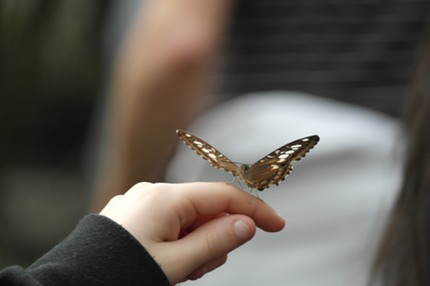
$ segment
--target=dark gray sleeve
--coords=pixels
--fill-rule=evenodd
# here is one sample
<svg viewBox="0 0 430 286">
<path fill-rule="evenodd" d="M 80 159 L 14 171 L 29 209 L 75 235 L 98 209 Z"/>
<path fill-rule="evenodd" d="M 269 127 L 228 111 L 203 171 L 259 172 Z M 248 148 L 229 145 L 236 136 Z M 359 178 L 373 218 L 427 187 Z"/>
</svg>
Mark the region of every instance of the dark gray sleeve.
<svg viewBox="0 0 430 286">
<path fill-rule="evenodd" d="M 106 217 L 98 215 L 89 215 L 84 217 L 73 232 L 64 240 L 26 269 L 16 266 L 9 267 L 0 272 L 0 285 L 7 286 L 14 285 L 88 285 L 169 285 L 168 279 L 154 260 L 135 238 L 119 225 Z"/>
</svg>

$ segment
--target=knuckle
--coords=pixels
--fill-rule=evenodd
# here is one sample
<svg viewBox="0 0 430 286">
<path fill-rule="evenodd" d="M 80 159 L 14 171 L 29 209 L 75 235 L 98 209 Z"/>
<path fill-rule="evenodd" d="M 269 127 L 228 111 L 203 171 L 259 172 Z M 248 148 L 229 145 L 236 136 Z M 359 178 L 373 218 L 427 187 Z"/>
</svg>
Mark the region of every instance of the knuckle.
<svg viewBox="0 0 430 286">
<path fill-rule="evenodd" d="M 205 237 L 206 241 L 206 248 L 208 253 L 212 259 L 218 258 L 219 257 L 225 254 L 225 249 L 222 236 L 219 233 L 215 232 L 209 232 L 211 233 L 207 233 Z"/>
</svg>

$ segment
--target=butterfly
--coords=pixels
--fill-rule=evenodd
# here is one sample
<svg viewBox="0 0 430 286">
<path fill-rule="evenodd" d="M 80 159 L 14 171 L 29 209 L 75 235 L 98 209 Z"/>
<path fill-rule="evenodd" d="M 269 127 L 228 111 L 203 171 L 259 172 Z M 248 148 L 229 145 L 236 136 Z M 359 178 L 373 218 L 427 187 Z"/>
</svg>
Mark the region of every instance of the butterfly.
<svg viewBox="0 0 430 286">
<path fill-rule="evenodd" d="M 208 161 L 212 167 L 225 170 L 243 182 L 250 188 L 262 191 L 273 184 L 277 185 L 287 177 L 293 169 L 292 162 L 297 161 L 304 157 L 309 150 L 313 148 L 319 141 L 319 136 L 315 135 L 302 138 L 291 142 L 275 150 L 262 158 L 251 165 L 243 164 L 239 166 L 232 161 L 208 143 L 201 139 L 182 130 L 179 129 L 175 131 L 182 141 L 204 159 Z"/>
</svg>

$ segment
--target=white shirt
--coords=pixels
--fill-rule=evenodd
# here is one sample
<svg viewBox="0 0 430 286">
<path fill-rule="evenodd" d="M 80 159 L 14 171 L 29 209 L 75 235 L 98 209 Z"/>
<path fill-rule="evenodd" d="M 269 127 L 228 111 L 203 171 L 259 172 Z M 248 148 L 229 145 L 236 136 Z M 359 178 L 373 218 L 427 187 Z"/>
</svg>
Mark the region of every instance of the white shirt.
<svg viewBox="0 0 430 286">
<path fill-rule="evenodd" d="M 286 228 L 279 233 L 267 233 L 259 231 L 251 242 L 231 253 L 225 265 L 199 281 L 199 285 L 207 286 L 232 285 L 320 285 L 338 285 L 361 286 L 365 285 L 383 225 L 397 192 L 400 180 L 399 164 L 402 158 L 402 147 L 399 143 L 399 123 L 394 119 L 366 109 L 304 94 L 285 92 L 273 92 L 248 95 L 224 103 L 203 114 L 188 131 L 211 144 L 234 162 L 251 164 L 284 144 L 304 136 L 316 134 L 320 136 L 320 143 L 299 162 L 293 163 L 294 170 L 278 187 L 274 186 L 259 193 L 259 197 L 276 209 L 287 221 Z M 230 174 L 213 168 L 181 143 L 169 168 L 168 181 L 175 182 L 233 180 Z"/>
</svg>

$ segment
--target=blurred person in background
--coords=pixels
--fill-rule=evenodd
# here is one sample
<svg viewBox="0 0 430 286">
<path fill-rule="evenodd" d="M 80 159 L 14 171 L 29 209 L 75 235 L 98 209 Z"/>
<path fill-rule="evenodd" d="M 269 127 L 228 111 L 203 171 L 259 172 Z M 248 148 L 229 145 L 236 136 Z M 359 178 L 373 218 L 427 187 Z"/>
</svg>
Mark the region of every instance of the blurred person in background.
<svg viewBox="0 0 430 286">
<path fill-rule="evenodd" d="M 230 256 L 232 267 L 222 268 L 219 275 L 209 275 L 203 285 L 245 284 L 302 285 L 366 285 L 381 232 L 400 183 L 401 139 L 398 132 L 400 125 L 398 118 L 402 112 L 404 99 L 408 92 L 416 50 L 420 41 L 429 5 L 428 1 L 351 2 L 307 1 L 242 1 L 233 3 L 226 1 L 206 1 L 204 5 L 197 1 L 185 0 L 173 3 L 158 1 L 130 2 L 136 13 L 127 37 L 121 46 L 115 65 L 105 126 L 107 130 L 101 141 L 105 144 L 101 156 L 93 207 L 97 210 L 112 196 L 141 180 L 157 181 L 166 180 L 175 182 L 209 180 L 232 180 L 222 173 L 213 170 L 202 160 L 181 146 L 171 162 L 178 139 L 173 130 L 190 125 L 190 131 L 218 148 L 234 161 L 251 163 L 289 141 L 310 134 L 319 134 L 322 140 L 312 153 L 281 186 L 266 191 L 260 196 L 289 219 L 289 228 L 277 237 L 257 236 L 246 249 L 241 249 Z M 222 43 L 225 27 L 229 27 L 226 42 Z M 221 46 L 221 58 L 217 53 Z"/>
</svg>

